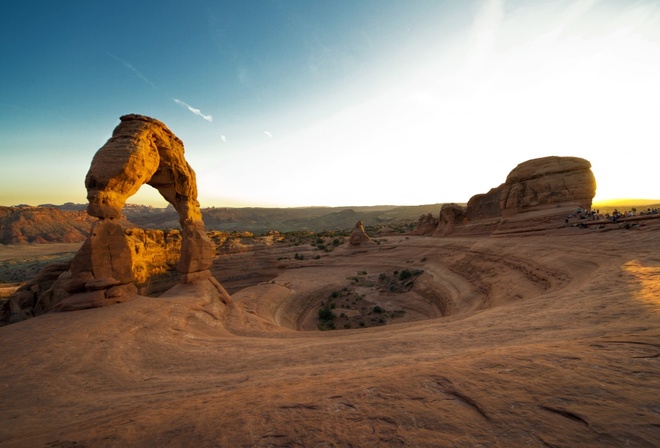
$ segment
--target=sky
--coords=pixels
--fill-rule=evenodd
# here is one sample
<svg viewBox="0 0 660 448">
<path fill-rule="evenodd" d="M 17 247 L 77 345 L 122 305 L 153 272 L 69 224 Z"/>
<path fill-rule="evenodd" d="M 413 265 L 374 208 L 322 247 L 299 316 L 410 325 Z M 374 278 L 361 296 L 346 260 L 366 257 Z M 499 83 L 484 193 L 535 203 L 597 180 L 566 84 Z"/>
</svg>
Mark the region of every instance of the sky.
<svg viewBox="0 0 660 448">
<path fill-rule="evenodd" d="M 84 179 L 94 153 L 107 141 L 123 114 L 136 113 L 162 120 L 185 144 L 186 158 L 196 173 L 201 207 L 258 207 L 404 205 L 463 202 L 504 182 L 509 172 L 522 161 L 545 156 L 576 156 L 589 160 L 598 183 L 595 200 L 660 197 L 660 0 L 539 0 L 290 0 L 32 1 L 28 0 L 3 6 L 0 31 L 0 205 L 86 202 Z M 128 202 L 159 206 L 167 205 L 154 189 L 145 185 Z"/>
</svg>

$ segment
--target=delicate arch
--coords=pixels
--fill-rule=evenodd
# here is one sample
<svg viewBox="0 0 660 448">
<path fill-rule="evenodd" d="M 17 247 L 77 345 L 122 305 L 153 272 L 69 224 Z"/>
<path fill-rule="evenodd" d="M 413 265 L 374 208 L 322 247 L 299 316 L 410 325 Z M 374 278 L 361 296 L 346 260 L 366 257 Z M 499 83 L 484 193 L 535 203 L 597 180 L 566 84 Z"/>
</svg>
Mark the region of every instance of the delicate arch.
<svg viewBox="0 0 660 448">
<path fill-rule="evenodd" d="M 85 180 L 89 204 L 87 210 L 89 215 L 104 219 L 111 219 L 119 218 L 127 199 L 136 193 L 142 185 L 147 184 L 157 189 L 164 198 L 173 205 L 179 215 L 183 237 L 181 257 L 176 269 L 183 273 L 190 273 L 209 269 L 212 263 L 213 247 L 205 232 L 197 194 L 196 178 L 193 170 L 184 158 L 184 147 L 182 141 L 161 122 L 146 116 L 132 114 L 120 117 L 121 122 L 115 129 L 111 138 L 95 154 Z"/>
</svg>

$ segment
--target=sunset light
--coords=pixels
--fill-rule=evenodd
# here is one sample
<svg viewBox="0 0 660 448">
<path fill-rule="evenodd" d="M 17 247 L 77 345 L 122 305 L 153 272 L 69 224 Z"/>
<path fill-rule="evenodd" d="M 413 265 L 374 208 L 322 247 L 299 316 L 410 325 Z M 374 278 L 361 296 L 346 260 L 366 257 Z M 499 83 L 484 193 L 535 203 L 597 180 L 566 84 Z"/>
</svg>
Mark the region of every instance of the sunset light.
<svg viewBox="0 0 660 448">
<path fill-rule="evenodd" d="M 83 184 L 69 181 L 83 178 L 92 155 L 103 143 L 120 115 L 139 112 L 163 120 L 182 138 L 200 185 L 200 200 L 204 206 L 272 206 L 410 204 L 462 202 L 503 182 L 510 170 L 525 160 L 552 155 L 583 157 L 591 162 L 598 184 L 596 199 L 660 197 L 657 181 L 660 141 L 657 125 L 660 115 L 660 6 L 655 2 L 609 2 L 603 1 L 527 2 L 493 0 L 461 3 L 459 8 L 448 2 L 374 2 L 318 4 L 286 2 L 280 8 L 266 2 L 254 5 L 250 14 L 240 8 L 200 6 L 186 10 L 183 17 L 164 16 L 181 34 L 182 41 L 152 39 L 139 47 L 113 27 L 103 25 L 87 37 L 88 48 L 70 42 L 85 26 L 58 26 L 49 48 L 60 60 L 46 71 L 37 71 L 31 50 L 37 46 L 36 26 L 13 24 L 2 31 L 5 42 L 15 39 L 18 48 L 2 50 L 14 68 L 1 74 L 5 89 L 0 102 L 3 165 L 0 169 L 0 203 L 85 201 Z M 144 188 L 131 200 L 144 203 L 165 204 L 155 191 Z M 93 6 L 81 6 L 80 15 L 93 14 Z M 69 78 L 68 70 L 76 70 L 76 82 Z M 163 26 L 154 24 L 154 33 L 162 33 Z M 184 37 L 185 27 L 198 31 Z M 173 3 L 163 13 L 177 10 Z"/>
</svg>

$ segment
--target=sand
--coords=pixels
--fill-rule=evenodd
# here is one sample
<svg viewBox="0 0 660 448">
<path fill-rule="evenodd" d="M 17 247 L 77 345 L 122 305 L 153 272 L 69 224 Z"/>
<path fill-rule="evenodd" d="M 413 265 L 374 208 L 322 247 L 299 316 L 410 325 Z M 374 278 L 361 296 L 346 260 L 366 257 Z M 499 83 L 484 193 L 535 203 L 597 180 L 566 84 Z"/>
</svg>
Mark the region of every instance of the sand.
<svg viewBox="0 0 660 448">
<path fill-rule="evenodd" d="M 52 313 L 0 329 L 0 447 L 184 447 L 445 447 L 576 447 L 660 447 L 660 223 L 656 219 L 631 229 L 557 229 L 497 236 L 447 237 L 394 236 L 362 252 L 341 248 L 316 260 L 283 263 L 273 279 L 233 292 L 230 307 L 211 302 L 209 290 L 192 286 L 174 288 L 162 298 L 142 297 L 116 306 L 66 313 Z M 330 294 L 353 283 L 358 271 L 374 277 L 405 268 L 424 270 L 409 290 L 399 294 L 378 294 L 373 286 L 357 286 L 367 300 L 391 308 L 405 308 L 405 315 L 373 328 L 327 331 L 314 331 L 316 305 Z"/>
</svg>

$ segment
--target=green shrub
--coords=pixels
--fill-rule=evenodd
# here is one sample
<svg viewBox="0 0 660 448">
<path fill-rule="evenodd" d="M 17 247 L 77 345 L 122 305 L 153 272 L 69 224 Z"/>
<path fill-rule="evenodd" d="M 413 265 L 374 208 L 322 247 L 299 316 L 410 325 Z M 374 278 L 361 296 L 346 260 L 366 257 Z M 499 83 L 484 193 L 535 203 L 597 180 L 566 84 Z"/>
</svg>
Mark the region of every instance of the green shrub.
<svg viewBox="0 0 660 448">
<path fill-rule="evenodd" d="M 323 307 L 318 310 L 318 317 L 320 321 L 330 321 L 335 320 L 336 316 L 332 311 L 330 307 L 326 306 Z"/>
</svg>

